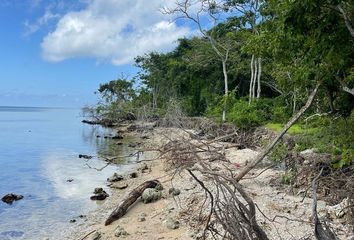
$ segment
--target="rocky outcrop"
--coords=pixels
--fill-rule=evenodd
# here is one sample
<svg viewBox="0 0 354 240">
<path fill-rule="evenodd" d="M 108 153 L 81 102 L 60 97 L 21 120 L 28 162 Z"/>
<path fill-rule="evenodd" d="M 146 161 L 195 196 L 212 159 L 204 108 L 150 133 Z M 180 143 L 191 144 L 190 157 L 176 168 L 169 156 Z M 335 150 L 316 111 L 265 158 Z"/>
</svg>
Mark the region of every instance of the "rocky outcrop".
<svg viewBox="0 0 354 240">
<path fill-rule="evenodd" d="M 92 200 L 103 200 L 107 198 L 108 196 L 109 198 L 109 194 L 104 191 L 103 188 L 95 188 L 94 193 L 94 195 L 89 198 Z"/>
</svg>

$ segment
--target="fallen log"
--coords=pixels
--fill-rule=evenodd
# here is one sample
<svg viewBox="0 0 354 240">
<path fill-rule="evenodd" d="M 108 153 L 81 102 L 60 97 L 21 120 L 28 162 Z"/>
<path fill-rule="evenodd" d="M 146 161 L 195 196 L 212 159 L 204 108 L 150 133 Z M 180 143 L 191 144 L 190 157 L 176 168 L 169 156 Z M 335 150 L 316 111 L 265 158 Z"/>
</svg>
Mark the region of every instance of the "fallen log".
<svg viewBox="0 0 354 240">
<path fill-rule="evenodd" d="M 154 188 L 161 183 L 157 180 L 153 180 L 151 181 L 147 181 L 143 183 L 131 191 L 129 194 L 118 206 L 110 215 L 105 222 L 105 226 L 106 226 L 119 219 L 125 215 L 129 207 L 141 196 L 145 189 L 150 188 Z"/>
</svg>

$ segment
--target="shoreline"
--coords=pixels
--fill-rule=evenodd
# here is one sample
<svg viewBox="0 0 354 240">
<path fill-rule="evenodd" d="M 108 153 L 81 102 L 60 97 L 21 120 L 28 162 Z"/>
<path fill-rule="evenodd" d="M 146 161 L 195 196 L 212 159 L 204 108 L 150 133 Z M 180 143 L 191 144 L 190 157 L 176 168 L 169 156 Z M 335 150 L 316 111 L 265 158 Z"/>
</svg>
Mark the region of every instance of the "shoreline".
<svg viewBox="0 0 354 240">
<path fill-rule="evenodd" d="M 143 239 L 201 239 L 204 224 L 197 219 L 203 201 L 204 191 L 185 171 L 177 174 L 166 166 L 164 159 L 159 159 L 140 163 L 134 163 L 132 167 L 138 174 L 137 178 L 127 178 L 127 172 L 123 181 L 112 184 L 109 197 L 94 211 L 88 214 L 86 220 L 73 226 L 74 231 L 66 238 L 72 240 L 104 240 L 121 238 L 134 240 Z M 287 189 L 274 184 L 275 179 L 280 179 L 282 171 L 272 168 L 266 170 L 266 165 L 251 171 L 251 175 L 256 176 L 255 179 L 241 180 L 245 190 L 250 194 L 262 213 L 257 213 L 258 222 L 267 232 L 269 239 L 291 239 L 293 235 L 299 238 L 313 235 L 313 225 L 311 221 L 312 199 L 305 196 L 289 194 Z M 145 204 L 139 199 L 129 208 L 125 216 L 108 226 L 104 226 L 104 222 L 111 212 L 132 189 L 146 181 L 159 179 L 163 186 L 162 198 L 156 202 Z M 143 149 L 159 148 L 172 139 L 182 137 L 189 138 L 188 132 L 173 128 L 162 128 L 156 127 L 142 133 L 132 132 L 126 132 L 140 138 L 144 137 Z M 233 164 L 243 167 L 259 152 L 253 149 L 231 149 L 226 150 L 226 158 Z M 347 239 L 346 228 L 340 224 L 340 221 L 332 221 L 331 225 L 340 235 L 340 239 Z M 322 201 L 318 201 L 318 212 L 321 218 L 325 217 L 328 213 L 328 205 Z M 179 196 L 170 196 L 169 191 L 172 187 L 181 191 Z M 179 222 L 177 229 L 169 229 L 167 221 Z M 147 163 L 150 170 L 144 173 L 140 172 L 138 168 Z M 128 187 L 122 190 L 114 188 L 126 183 Z M 273 222 L 268 220 L 275 216 L 282 216 Z M 119 237 L 116 236 L 118 230 L 125 233 Z M 220 163 L 215 163 L 215 168 L 221 167 Z M 219 143 L 226 146 L 230 143 Z M 256 175 L 263 172 L 260 176 Z"/>
</svg>

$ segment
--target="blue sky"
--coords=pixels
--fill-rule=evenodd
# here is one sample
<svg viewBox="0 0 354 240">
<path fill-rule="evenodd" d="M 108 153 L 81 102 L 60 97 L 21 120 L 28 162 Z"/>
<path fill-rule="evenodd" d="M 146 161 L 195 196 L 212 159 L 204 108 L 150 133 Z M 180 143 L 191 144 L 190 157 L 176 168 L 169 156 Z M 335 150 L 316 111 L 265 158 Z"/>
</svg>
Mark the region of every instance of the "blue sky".
<svg viewBox="0 0 354 240">
<path fill-rule="evenodd" d="M 115 79 L 120 76 L 122 72 L 131 77 L 137 71 L 132 65 L 134 57 L 153 50 L 160 51 L 168 51 L 174 48 L 177 39 L 192 34 L 190 28 L 170 21 L 170 17 L 162 15 L 157 9 L 174 1 L 160 0 L 151 0 L 148 5 L 145 0 L 0 0 L 0 96 L 0 105 L 28 106 L 80 107 L 86 104 L 94 104 L 97 98 L 93 93 L 100 83 Z"/>
</svg>

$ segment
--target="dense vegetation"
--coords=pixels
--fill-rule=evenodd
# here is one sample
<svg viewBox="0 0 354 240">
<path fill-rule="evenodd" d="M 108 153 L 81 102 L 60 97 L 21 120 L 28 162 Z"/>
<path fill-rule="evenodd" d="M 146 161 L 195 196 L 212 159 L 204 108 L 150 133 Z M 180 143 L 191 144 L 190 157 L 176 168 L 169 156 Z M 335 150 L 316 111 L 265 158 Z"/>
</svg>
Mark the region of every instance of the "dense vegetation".
<svg viewBox="0 0 354 240">
<path fill-rule="evenodd" d="M 187 4 L 185 10 L 192 7 L 193 3 L 204 2 L 202 13 L 206 16 L 212 16 L 215 23 L 212 28 L 204 30 L 198 20 L 199 16 L 194 17 L 178 7 L 169 12 L 177 13 L 200 28 L 200 37 L 180 39 L 177 46 L 173 51 L 166 53 L 151 52 L 143 56 L 136 57 L 135 62 L 140 71 L 133 79 L 120 78 L 101 85 L 98 91 L 102 97 L 102 101 L 97 109 L 98 113 L 113 119 L 134 115 L 162 116 L 170 103 L 179 104 L 187 116 L 208 116 L 222 122 L 222 113 L 225 112 L 225 120 L 245 129 L 253 128 L 265 124 L 276 130 L 301 108 L 316 84 L 320 83 L 320 88 L 315 101 L 310 110 L 306 112 L 301 121 L 290 133 L 299 135 L 298 150 L 314 147 L 322 151 L 330 152 L 335 156 L 341 156 L 341 160 L 335 167 L 351 164 L 354 158 L 354 31 L 354 3 L 349 0 L 274 0 L 263 1 L 247 0 L 203 1 L 181 1 Z"/>
</svg>

